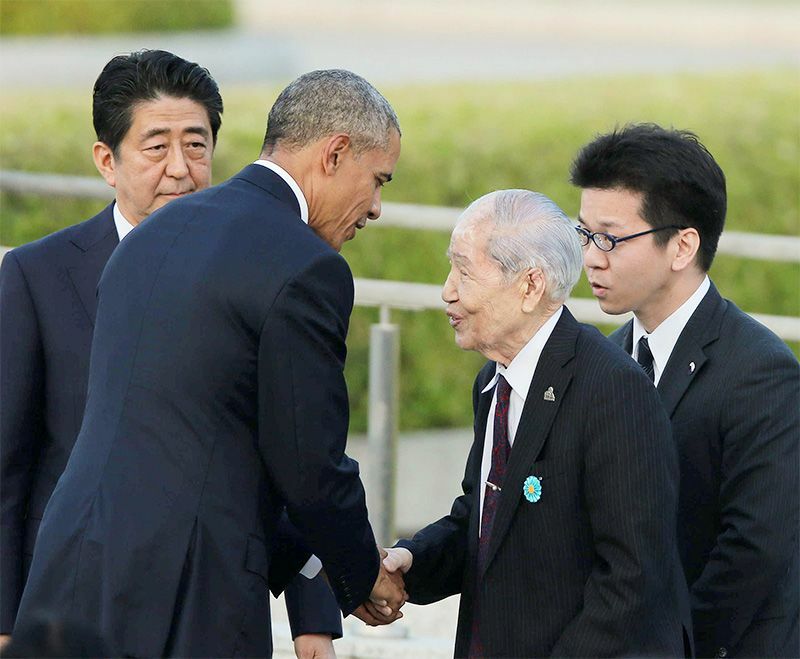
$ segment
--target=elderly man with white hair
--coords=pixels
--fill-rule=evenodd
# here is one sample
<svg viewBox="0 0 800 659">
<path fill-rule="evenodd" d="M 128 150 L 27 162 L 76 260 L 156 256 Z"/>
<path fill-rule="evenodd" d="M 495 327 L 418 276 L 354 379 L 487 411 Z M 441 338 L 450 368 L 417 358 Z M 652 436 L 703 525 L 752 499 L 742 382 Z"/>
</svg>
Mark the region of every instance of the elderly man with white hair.
<svg viewBox="0 0 800 659">
<path fill-rule="evenodd" d="M 548 197 L 521 189 L 489 193 L 468 207 L 454 230 L 448 254 L 452 266 L 442 293 L 458 346 L 480 352 L 489 360 L 477 376 L 473 390 L 475 439 L 466 465 L 462 495 L 455 500 L 450 514 L 399 543 L 384 561 L 388 569 L 403 570 L 410 601 L 423 604 L 461 593 L 455 652 L 456 657 L 605 656 L 685 655 L 690 649 L 687 597 L 676 549 L 675 524 L 678 478 L 677 458 L 667 417 L 650 382 L 635 362 L 592 327 L 579 324 L 563 304 L 581 274 L 581 245 L 572 223 Z"/>
</svg>

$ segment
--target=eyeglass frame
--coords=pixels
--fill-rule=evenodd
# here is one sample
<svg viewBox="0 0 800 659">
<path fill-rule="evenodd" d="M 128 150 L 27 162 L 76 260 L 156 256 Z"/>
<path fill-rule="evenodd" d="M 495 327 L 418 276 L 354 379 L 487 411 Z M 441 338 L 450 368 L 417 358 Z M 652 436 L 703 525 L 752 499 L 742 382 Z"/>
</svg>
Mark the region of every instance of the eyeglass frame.
<svg viewBox="0 0 800 659">
<path fill-rule="evenodd" d="M 586 239 L 585 243 L 581 242 L 581 247 L 588 247 L 590 240 L 597 248 L 606 253 L 610 252 L 616 247 L 618 243 L 627 241 L 641 236 L 668 229 L 682 230 L 688 228 L 684 226 L 674 225 L 669 225 L 655 228 L 621 237 L 617 237 L 611 234 L 604 232 L 591 232 L 579 225 L 575 225 L 574 227 L 578 234 Z M 607 249 L 600 245 L 594 237 L 600 235 L 610 240 L 611 246 Z"/>
</svg>

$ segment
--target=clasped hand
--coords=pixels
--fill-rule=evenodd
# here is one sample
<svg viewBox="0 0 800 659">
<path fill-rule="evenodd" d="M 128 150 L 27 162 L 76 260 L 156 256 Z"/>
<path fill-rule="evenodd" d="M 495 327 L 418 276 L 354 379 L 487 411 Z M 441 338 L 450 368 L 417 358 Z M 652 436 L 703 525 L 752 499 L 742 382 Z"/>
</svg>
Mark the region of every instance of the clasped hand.
<svg viewBox="0 0 800 659">
<path fill-rule="evenodd" d="M 403 557 L 395 557 L 396 548 L 387 550 L 379 548 L 381 560 L 379 572 L 369 599 L 354 611 L 354 615 L 370 626 L 375 626 L 389 624 L 404 616 L 400 609 L 408 599 L 402 575 L 410 568 L 411 562 Z M 400 549 L 410 557 L 411 553 Z"/>
</svg>

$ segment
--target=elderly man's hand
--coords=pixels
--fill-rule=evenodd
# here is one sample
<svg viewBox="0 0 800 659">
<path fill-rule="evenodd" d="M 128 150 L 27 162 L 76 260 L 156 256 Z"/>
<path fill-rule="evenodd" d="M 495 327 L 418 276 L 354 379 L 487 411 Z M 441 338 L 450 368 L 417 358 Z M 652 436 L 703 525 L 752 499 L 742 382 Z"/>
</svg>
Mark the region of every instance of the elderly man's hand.
<svg viewBox="0 0 800 659">
<path fill-rule="evenodd" d="M 384 620 L 392 621 L 398 617 L 399 610 L 407 600 L 402 574 L 398 572 L 389 572 L 382 562 L 388 555 L 384 549 L 379 548 L 381 561 L 379 571 L 368 602 L 364 605 L 370 615 L 375 617 L 375 613 L 381 614 Z"/>
<path fill-rule="evenodd" d="M 294 640 L 294 647 L 297 659 L 336 659 L 336 655 L 334 650 L 332 636 L 329 634 L 305 634 L 297 636 Z"/>
<path fill-rule="evenodd" d="M 387 571 L 393 573 L 399 571 L 403 574 L 407 573 L 411 567 L 413 562 L 413 555 L 408 549 L 400 547 L 395 548 L 389 548 L 385 549 L 386 555 L 383 559 L 383 564 Z"/>
<path fill-rule="evenodd" d="M 0 650 L 7 644 L 10 642 L 11 638 L 12 637 L 8 634 L 0 634 Z"/>
</svg>

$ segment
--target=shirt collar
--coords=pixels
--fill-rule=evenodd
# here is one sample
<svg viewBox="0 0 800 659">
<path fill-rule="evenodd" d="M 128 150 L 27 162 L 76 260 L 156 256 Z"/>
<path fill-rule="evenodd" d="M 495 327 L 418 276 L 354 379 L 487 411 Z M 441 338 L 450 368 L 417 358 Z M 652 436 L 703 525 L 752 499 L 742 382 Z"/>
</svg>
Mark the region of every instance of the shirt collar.
<svg viewBox="0 0 800 659">
<path fill-rule="evenodd" d="M 650 349 L 653 355 L 654 364 L 655 384 L 658 384 L 658 380 L 666 365 L 677 341 L 684 328 L 710 287 L 710 281 L 707 274 L 697 289 L 685 302 L 668 317 L 658 325 L 656 329 L 648 335 L 645 329 L 637 317 L 633 317 L 633 357 L 636 358 L 638 342 L 642 336 L 647 336 Z"/>
<path fill-rule="evenodd" d="M 563 311 L 563 305 L 545 322 L 514 358 L 507 367 L 497 363 L 494 377 L 490 381 L 484 388 L 481 393 L 485 393 L 491 390 L 495 385 L 499 375 L 503 375 L 511 387 L 521 398 L 525 400 L 541 354 Z"/>
<path fill-rule="evenodd" d="M 300 216 L 304 223 L 308 224 L 309 218 L 309 211 L 307 202 L 303 193 L 297 182 L 293 178 L 287 171 L 275 163 L 264 159 L 258 159 L 254 164 L 260 165 L 272 171 L 281 177 L 289 186 L 295 195 L 297 199 L 300 210 Z"/>
<path fill-rule="evenodd" d="M 128 221 L 123 215 L 117 203 L 114 203 L 113 210 L 113 217 L 118 236 L 120 242 L 136 227 Z"/>
</svg>

